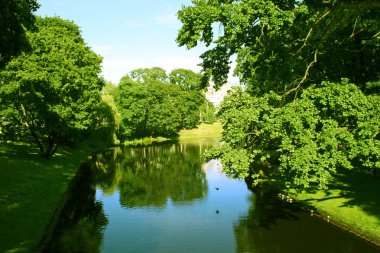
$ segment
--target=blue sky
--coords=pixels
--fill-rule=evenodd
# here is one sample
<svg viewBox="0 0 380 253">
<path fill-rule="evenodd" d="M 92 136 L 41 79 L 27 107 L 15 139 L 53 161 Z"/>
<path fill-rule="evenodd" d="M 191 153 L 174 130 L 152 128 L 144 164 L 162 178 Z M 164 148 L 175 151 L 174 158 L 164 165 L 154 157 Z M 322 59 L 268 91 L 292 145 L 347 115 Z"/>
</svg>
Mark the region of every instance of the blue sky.
<svg viewBox="0 0 380 253">
<path fill-rule="evenodd" d="M 199 72 L 200 54 L 206 50 L 202 45 L 194 49 L 188 50 L 184 47 L 179 48 L 174 40 L 181 25 L 176 16 L 177 11 L 181 9 L 182 5 L 191 5 L 191 0 L 106 0 L 39 0 L 41 6 L 36 14 L 42 16 L 56 16 L 73 21 L 80 26 L 85 41 L 94 51 L 103 56 L 103 75 L 107 81 L 118 83 L 121 77 L 133 69 L 157 66 L 164 68 L 168 72 L 176 68 L 184 68 Z"/>
</svg>

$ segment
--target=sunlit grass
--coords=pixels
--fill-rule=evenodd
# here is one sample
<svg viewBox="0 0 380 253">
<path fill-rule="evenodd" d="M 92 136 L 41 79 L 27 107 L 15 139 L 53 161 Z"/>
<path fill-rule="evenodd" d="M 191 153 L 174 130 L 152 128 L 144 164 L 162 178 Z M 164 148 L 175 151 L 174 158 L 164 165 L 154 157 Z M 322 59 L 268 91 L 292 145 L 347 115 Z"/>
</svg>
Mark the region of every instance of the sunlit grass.
<svg viewBox="0 0 380 253">
<path fill-rule="evenodd" d="M 34 146 L 22 143 L 0 143 L 0 224 L 2 229 L 0 231 L 0 252 L 29 252 L 39 241 L 44 233 L 47 226 L 63 196 L 67 189 L 70 182 L 75 175 L 82 161 L 90 151 L 90 148 L 74 149 L 68 149 L 62 150 L 59 154 L 48 160 L 43 159 L 38 156 L 38 151 Z"/>
<path fill-rule="evenodd" d="M 180 133 L 180 139 L 195 138 L 205 138 L 209 137 L 214 138 L 220 138 L 222 135 L 222 130 L 223 132 L 222 126 L 220 122 L 214 122 L 216 123 L 209 124 L 203 123 L 198 126 L 199 127 L 194 129 L 188 130 L 181 130 Z"/>
<path fill-rule="evenodd" d="M 318 191 L 311 193 L 299 193 L 295 195 L 299 201 L 315 208 L 320 213 L 322 218 L 329 216 L 330 221 L 339 225 L 346 229 L 355 233 L 380 245 L 380 178 L 378 174 L 376 178 L 367 174 L 363 171 L 356 170 L 343 173 L 334 178 L 327 191 Z"/>
</svg>

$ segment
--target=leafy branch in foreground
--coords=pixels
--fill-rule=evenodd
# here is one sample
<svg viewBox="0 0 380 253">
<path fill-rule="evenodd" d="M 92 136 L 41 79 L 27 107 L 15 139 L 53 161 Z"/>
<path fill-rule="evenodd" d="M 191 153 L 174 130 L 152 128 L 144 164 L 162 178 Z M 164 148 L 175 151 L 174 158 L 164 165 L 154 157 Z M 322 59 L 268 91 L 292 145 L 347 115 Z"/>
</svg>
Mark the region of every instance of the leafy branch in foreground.
<svg viewBox="0 0 380 253">
<path fill-rule="evenodd" d="M 252 92 L 258 95 L 271 91 L 281 94 L 286 93 L 290 94 L 289 90 L 298 91 L 312 84 L 318 84 L 324 81 L 339 82 L 342 77 L 348 78 L 363 89 L 366 82 L 378 79 L 380 62 L 379 51 L 380 7 L 372 1 L 346 1 L 340 0 L 332 1 L 261 0 L 227 1 L 202 0 L 194 1 L 192 6 L 183 7 L 178 14 L 178 18 L 182 22 L 182 26 L 178 33 L 177 41 L 180 46 L 192 48 L 201 43 L 211 47 L 201 55 L 203 71 L 206 77 L 212 78 L 218 88 L 226 82 L 230 68 L 232 57 L 236 57 L 237 66 L 234 72 L 247 87 Z"/>
</svg>

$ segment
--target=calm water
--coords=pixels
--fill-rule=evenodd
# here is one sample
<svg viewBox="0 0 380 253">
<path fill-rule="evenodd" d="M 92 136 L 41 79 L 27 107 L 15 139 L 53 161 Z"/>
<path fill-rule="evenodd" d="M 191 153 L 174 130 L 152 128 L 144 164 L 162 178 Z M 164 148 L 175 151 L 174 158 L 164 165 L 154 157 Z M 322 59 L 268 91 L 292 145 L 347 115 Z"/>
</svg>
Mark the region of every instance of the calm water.
<svg viewBox="0 0 380 253">
<path fill-rule="evenodd" d="M 149 147 L 131 148 L 118 148 L 107 150 L 94 156 L 92 160 L 87 166 L 91 166 L 93 173 L 88 173 L 80 183 L 80 187 L 68 205 L 54 236 L 45 252 L 160 252 L 165 253 L 192 252 L 212 252 L 219 253 L 228 252 L 267 253 L 278 252 L 361 252 L 379 252 L 379 250 L 332 226 L 298 210 L 294 206 L 268 198 L 261 194 L 251 192 L 244 181 L 229 179 L 222 173 L 220 164 L 215 160 L 203 165 L 202 158 L 203 151 L 217 143 L 212 140 L 205 140 L 192 143 L 162 144 Z"/>
</svg>

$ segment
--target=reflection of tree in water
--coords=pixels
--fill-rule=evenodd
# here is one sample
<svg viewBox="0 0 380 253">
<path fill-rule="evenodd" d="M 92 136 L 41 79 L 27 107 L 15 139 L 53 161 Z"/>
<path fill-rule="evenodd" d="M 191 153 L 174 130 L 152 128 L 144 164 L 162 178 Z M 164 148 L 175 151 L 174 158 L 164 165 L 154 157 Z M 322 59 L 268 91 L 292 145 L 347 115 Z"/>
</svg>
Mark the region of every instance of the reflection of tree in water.
<svg viewBox="0 0 380 253">
<path fill-rule="evenodd" d="M 97 185 L 107 194 L 111 194 L 118 190 L 120 191 L 120 203 L 124 206 L 128 207 L 145 206 L 164 206 L 169 198 L 175 203 L 184 203 L 202 198 L 206 195 L 207 189 L 207 183 L 205 174 L 201 169 L 202 159 L 199 144 L 195 145 L 178 143 L 166 143 L 164 144 L 134 148 L 129 147 L 112 149 L 97 155 L 96 160 L 94 162 L 97 179 Z"/>
<path fill-rule="evenodd" d="M 92 181 L 91 171 L 87 168 L 86 174 L 82 176 L 77 185 L 79 189 L 74 189 L 74 193 L 65 206 L 62 214 L 54 232 L 52 239 L 43 251 L 45 253 L 75 252 L 92 253 L 100 252 L 100 250 L 103 238 L 103 232 L 108 222 L 101 203 L 96 201 L 95 194 L 95 187 L 92 186 L 93 182 Z"/>
<path fill-rule="evenodd" d="M 265 192 L 265 189 L 254 189 L 255 194 L 252 195 L 252 202 L 251 207 L 247 215 L 241 217 L 238 222 L 234 225 L 234 231 L 237 248 L 236 252 L 250 252 L 259 253 L 263 252 L 280 253 L 286 252 L 299 253 L 310 252 L 308 253 L 331 252 L 337 253 L 356 252 L 378 252 L 378 250 L 319 220 L 314 218 L 300 210 L 297 206 L 275 198 L 273 193 Z"/>
<path fill-rule="evenodd" d="M 274 197 L 274 193 L 270 191 L 270 188 L 263 187 L 265 188 L 255 188 L 251 198 L 252 203 L 247 215 L 240 218 L 238 222 L 234 226 L 235 237 L 237 248 L 237 252 L 253 252 L 257 253 L 264 252 L 299 252 L 294 250 L 302 237 L 298 232 L 294 230 L 294 223 L 290 221 L 296 221 L 299 217 L 300 209 L 284 201 L 280 201 Z"/>
</svg>

